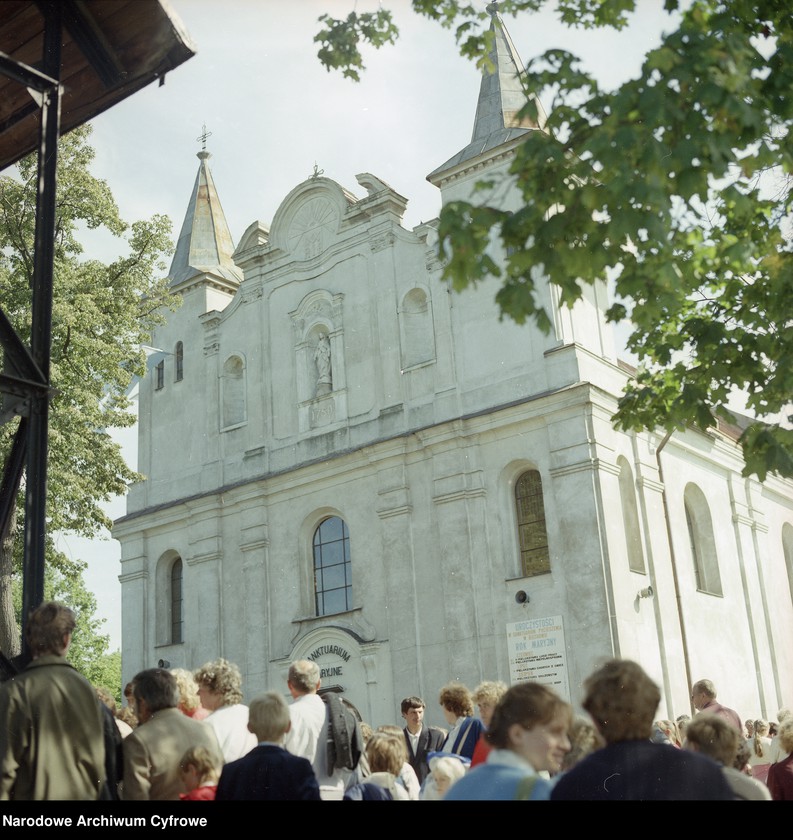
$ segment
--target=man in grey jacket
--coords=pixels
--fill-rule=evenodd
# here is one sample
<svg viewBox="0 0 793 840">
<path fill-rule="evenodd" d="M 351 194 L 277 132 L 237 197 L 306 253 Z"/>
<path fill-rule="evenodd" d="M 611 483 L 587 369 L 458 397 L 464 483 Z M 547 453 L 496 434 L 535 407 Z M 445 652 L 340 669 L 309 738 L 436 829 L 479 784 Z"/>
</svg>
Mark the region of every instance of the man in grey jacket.
<svg viewBox="0 0 793 840">
<path fill-rule="evenodd" d="M 205 746 L 216 758 L 218 770 L 223 766 L 223 757 L 213 729 L 204 723 L 193 720 L 178 710 L 179 692 L 175 676 L 165 669 L 153 668 L 138 673 L 133 680 L 133 689 L 139 724 L 123 742 L 124 766 L 122 800 L 178 800 L 180 793 L 186 792 L 180 773 L 180 759 L 190 747 Z"/>
</svg>

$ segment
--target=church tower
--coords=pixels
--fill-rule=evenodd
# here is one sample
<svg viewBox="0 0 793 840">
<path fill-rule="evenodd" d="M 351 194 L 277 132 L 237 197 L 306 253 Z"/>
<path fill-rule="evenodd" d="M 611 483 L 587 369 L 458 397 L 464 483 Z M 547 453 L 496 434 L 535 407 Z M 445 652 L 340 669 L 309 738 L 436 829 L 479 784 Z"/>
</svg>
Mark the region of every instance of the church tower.
<svg viewBox="0 0 793 840">
<path fill-rule="evenodd" d="M 474 204 L 491 204 L 500 209 L 517 211 L 526 203 L 509 172 L 516 151 L 530 132 L 545 131 L 546 114 L 536 95 L 526 90 L 524 66 L 495 3 L 488 5 L 492 43 L 488 56 L 489 65 L 483 69 L 471 140 L 466 146 L 430 173 L 426 179 L 440 189 L 443 205 L 453 201 L 468 201 Z M 608 361 L 611 368 L 617 360 L 612 327 L 606 321 L 604 313 L 610 304 L 605 284 L 585 287 L 583 297 L 573 309 L 560 308 L 558 291 L 540 279 L 535 291 L 555 326 L 550 336 L 542 336 L 533 324 L 519 327 L 524 334 L 531 332 L 533 342 L 540 345 L 546 354 L 564 347 L 577 347 Z M 566 377 L 585 379 L 592 375 L 591 365 L 574 356 L 567 350 L 563 373 L 559 371 L 558 358 L 549 363 L 563 378 L 551 377 L 550 386 L 563 384 L 562 379 Z M 536 121 L 520 115 L 528 99 L 535 104 L 537 115 Z M 494 186 L 488 191 L 476 190 L 477 182 L 490 179 Z M 494 243 L 494 259 L 500 263 L 504 255 Z M 489 285 L 494 296 L 500 285 L 494 278 Z M 600 372 L 608 381 L 612 381 L 611 372 L 605 369 Z"/>
<path fill-rule="evenodd" d="M 206 146 L 207 133 L 205 129 L 200 138 L 204 147 L 197 154 L 199 166 L 177 242 L 168 277 L 170 290 L 177 299 L 174 310 L 166 313 L 165 323 L 157 327 L 152 337 L 154 352 L 148 359 L 149 372 L 140 389 L 138 470 L 149 479 L 131 489 L 130 508 L 140 493 L 149 501 L 160 496 L 156 488 L 190 474 L 200 472 L 208 436 L 184 436 L 184 418 L 189 412 L 199 424 L 208 422 L 207 402 L 218 401 L 217 378 L 204 361 L 214 342 L 200 328 L 201 323 L 211 323 L 232 301 L 243 279 L 243 274 L 233 261 L 234 244 L 209 165 L 211 155 Z"/>
</svg>

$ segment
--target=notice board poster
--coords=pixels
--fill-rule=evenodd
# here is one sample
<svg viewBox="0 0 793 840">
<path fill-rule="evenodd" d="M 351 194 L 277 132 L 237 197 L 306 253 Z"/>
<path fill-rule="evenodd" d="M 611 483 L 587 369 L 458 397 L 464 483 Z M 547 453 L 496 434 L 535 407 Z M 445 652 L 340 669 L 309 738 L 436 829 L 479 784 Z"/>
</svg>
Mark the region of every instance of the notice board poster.
<svg viewBox="0 0 793 840">
<path fill-rule="evenodd" d="M 562 615 L 542 618 L 530 619 L 507 624 L 506 629 L 511 683 L 533 681 L 550 686 L 563 698 L 570 699 Z"/>
</svg>

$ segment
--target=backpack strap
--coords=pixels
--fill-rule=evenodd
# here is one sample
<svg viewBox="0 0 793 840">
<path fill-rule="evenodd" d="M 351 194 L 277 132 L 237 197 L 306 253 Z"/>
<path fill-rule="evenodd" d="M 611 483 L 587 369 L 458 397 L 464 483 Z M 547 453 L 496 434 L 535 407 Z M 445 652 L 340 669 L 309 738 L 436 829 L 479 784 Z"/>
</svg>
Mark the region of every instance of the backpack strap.
<svg viewBox="0 0 793 840">
<path fill-rule="evenodd" d="M 520 780 L 517 786 L 514 799 L 523 801 L 530 800 L 539 776 L 536 775 L 532 776 L 528 776 Z"/>
<path fill-rule="evenodd" d="M 468 719 L 467 725 L 463 727 L 455 740 L 451 751 L 459 755 L 459 751 L 465 743 L 465 740 L 473 724 L 474 718 L 472 717 Z"/>
</svg>

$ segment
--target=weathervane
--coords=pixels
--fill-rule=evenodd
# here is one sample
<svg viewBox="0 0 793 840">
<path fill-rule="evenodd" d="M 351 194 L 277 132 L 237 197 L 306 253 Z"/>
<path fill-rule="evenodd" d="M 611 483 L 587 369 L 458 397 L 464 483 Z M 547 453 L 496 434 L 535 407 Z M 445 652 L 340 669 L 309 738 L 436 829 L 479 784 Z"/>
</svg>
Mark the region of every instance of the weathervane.
<svg viewBox="0 0 793 840">
<path fill-rule="evenodd" d="M 317 178 L 321 175 L 324 174 L 324 169 L 319 169 L 317 163 L 315 162 L 313 169 L 313 173 L 312 178 Z"/>
<path fill-rule="evenodd" d="M 206 124 L 202 124 L 202 134 L 197 137 L 196 141 L 202 143 L 202 151 L 206 151 L 206 141 L 208 137 L 212 136 L 212 132 L 208 132 L 207 129 Z"/>
</svg>

